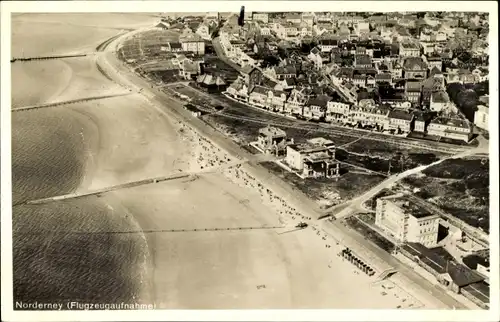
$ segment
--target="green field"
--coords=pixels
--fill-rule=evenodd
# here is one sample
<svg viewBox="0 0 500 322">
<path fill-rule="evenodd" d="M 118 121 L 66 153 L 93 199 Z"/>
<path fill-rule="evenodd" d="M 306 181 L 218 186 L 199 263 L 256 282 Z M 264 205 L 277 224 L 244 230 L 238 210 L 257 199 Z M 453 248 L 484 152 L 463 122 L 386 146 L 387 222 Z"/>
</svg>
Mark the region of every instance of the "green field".
<svg viewBox="0 0 500 322">
<path fill-rule="evenodd" d="M 457 159 L 450 159 L 423 171 L 424 176 L 413 176 L 405 179 L 404 183 L 420 189 L 418 196 L 435 204 L 445 211 L 475 227 L 482 228 L 484 231 L 489 232 L 489 161 L 488 157 L 480 158 Z"/>
</svg>

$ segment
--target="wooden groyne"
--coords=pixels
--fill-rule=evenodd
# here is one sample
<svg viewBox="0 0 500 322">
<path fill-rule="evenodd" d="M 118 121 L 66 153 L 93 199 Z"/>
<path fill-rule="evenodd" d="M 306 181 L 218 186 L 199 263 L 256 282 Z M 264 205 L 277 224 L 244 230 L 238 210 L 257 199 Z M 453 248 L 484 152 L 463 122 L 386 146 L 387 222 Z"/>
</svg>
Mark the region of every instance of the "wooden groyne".
<svg viewBox="0 0 500 322">
<path fill-rule="evenodd" d="M 32 205 L 49 203 L 51 202 L 79 198 L 96 195 L 116 190 L 128 188 L 135 187 L 148 184 L 152 184 L 170 180 L 174 180 L 183 178 L 187 178 L 192 175 L 184 173 L 180 173 L 178 174 L 141 180 L 108 187 L 88 192 L 82 193 L 75 193 L 34 200 L 28 201 L 25 204 Z"/>
<path fill-rule="evenodd" d="M 234 162 L 230 162 L 222 165 L 203 169 L 197 172 L 189 172 L 191 173 L 181 172 L 172 174 L 165 176 L 150 178 L 116 185 L 103 188 L 87 192 L 67 194 L 22 202 L 12 205 L 17 206 L 23 204 L 33 205 L 42 204 L 64 200 L 80 198 L 94 195 L 99 196 L 100 194 L 117 190 L 158 183 L 166 181 L 176 180 L 186 178 L 190 178 L 194 179 L 198 178 L 198 175 L 216 172 L 228 168 L 237 166 L 247 162 L 246 160 L 239 160 Z"/>
<path fill-rule="evenodd" d="M 43 108 L 53 107 L 76 103 L 103 99 L 129 95 L 133 93 L 130 90 L 129 92 L 119 93 L 121 94 L 106 95 L 89 97 L 71 100 L 49 103 L 37 105 L 28 106 L 12 108 L 11 110 L 12 112 L 29 110 Z"/>
<path fill-rule="evenodd" d="M 61 59 L 68 58 L 73 58 L 84 57 L 88 55 L 86 54 L 75 54 L 73 55 L 65 55 L 45 56 L 29 57 L 17 58 L 13 58 L 9 61 L 12 63 L 17 62 L 25 62 L 41 60 Z"/>
</svg>

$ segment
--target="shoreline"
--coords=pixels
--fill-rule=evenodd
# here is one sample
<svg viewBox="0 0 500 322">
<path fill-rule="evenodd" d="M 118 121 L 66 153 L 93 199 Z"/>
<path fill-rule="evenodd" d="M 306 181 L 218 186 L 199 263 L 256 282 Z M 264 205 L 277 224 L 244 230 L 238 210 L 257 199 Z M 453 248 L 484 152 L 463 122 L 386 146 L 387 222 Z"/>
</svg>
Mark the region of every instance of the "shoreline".
<svg viewBox="0 0 500 322">
<path fill-rule="evenodd" d="M 269 187 L 266 192 L 268 192 L 268 197 L 270 202 L 274 199 L 282 203 L 282 207 L 290 202 L 284 200 L 293 198 L 289 188 L 277 185 L 275 181 L 263 180 L 261 179 L 266 177 L 265 170 L 259 168 L 254 165 L 244 164 L 238 167 L 243 167 L 242 173 L 246 173 L 253 181 L 256 177 L 260 177 L 263 184 Z M 172 107 L 172 111 L 164 108 L 164 104 L 161 103 L 156 92 L 151 99 L 147 98 L 150 101 L 157 101 L 155 102 L 151 102 L 152 105 L 157 106 L 163 106 L 162 110 L 166 110 L 168 114 L 172 115 L 176 119 L 186 124 L 201 135 L 206 137 L 210 137 L 210 141 L 214 142 L 215 145 L 218 145 L 232 155 L 235 149 L 237 152 L 240 147 L 230 149 L 224 149 L 234 141 L 230 143 L 224 142 L 221 147 L 218 141 L 208 134 L 206 129 L 202 130 L 198 127 L 206 127 L 206 125 L 201 121 L 197 119 L 190 119 L 188 115 L 183 115 L 182 110 L 179 110 L 179 107 Z M 295 204 L 296 207 L 289 206 L 289 208 L 285 209 L 284 213 L 293 217 L 293 212 L 296 211 L 295 215 L 300 216 L 304 219 L 306 218 L 311 219 L 315 217 L 315 212 L 304 205 L 308 203 L 296 202 L 296 203 L 292 201 L 290 204 Z M 135 74 L 127 68 L 123 62 L 119 61 L 117 57 L 115 55 L 111 58 L 115 60 L 115 73 L 120 75 L 123 82 L 123 74 L 131 75 L 139 83 L 147 84 L 147 82 L 142 79 L 138 80 L 139 76 Z M 127 77 L 125 77 L 125 83 L 132 84 L 132 88 L 137 88 L 137 85 Z M 123 37 L 118 37 L 115 41 L 112 42 L 116 47 Z M 171 98 L 162 97 L 164 101 L 176 101 Z M 221 134 L 216 133 L 210 133 L 216 136 Z M 113 66 L 108 59 L 107 64 Z M 313 214 L 308 216 L 300 213 Z M 262 198 L 266 199 L 260 190 Z M 273 190 L 280 191 L 274 194 Z M 282 217 L 283 213 L 280 213 L 279 216 Z M 235 153 L 237 158 L 239 153 Z M 229 174 L 230 179 L 233 174 Z M 126 71 L 122 71 L 125 67 Z M 147 96 L 144 92 L 143 96 Z M 267 178 L 269 178 L 269 174 L 267 174 Z M 284 197 L 279 197 L 280 194 Z M 258 185 L 262 185 L 260 182 Z"/>
<path fill-rule="evenodd" d="M 314 208 L 310 207 L 308 202 L 303 202 L 294 188 L 280 185 L 281 181 L 276 182 L 268 170 L 251 162 L 225 169 L 215 174 L 203 174 L 187 182 L 138 187 L 110 193 L 103 196 L 104 204 L 116 206 L 118 220 L 125 224 L 124 217 L 132 221 L 131 226 L 140 227 L 149 252 L 158 252 L 158 260 L 171 260 L 171 250 L 182 252 L 200 252 L 199 256 L 210 262 L 210 254 L 224 258 L 228 252 L 218 253 L 220 245 L 227 243 L 236 248 L 241 247 L 242 258 L 235 262 L 225 259 L 227 264 L 235 264 L 232 270 L 251 278 L 250 283 L 247 278 L 241 278 L 245 282 L 231 283 L 235 279 L 228 278 L 233 272 L 224 275 L 224 270 L 213 276 L 208 269 L 205 276 L 210 281 L 202 281 L 201 288 L 211 285 L 218 289 L 217 280 L 222 279 L 222 288 L 250 301 L 241 303 L 232 298 L 217 302 L 215 289 L 208 291 L 215 298 L 207 300 L 215 306 L 236 303 L 244 306 L 251 305 L 255 290 L 254 278 L 269 278 L 260 271 L 257 277 L 253 266 L 271 265 L 272 269 L 265 267 L 270 276 L 280 275 L 289 276 L 278 288 L 279 293 L 299 307 L 310 305 L 356 305 L 356 292 L 367 292 L 379 306 L 391 307 L 390 299 L 385 300 L 365 283 L 366 277 L 352 275 L 358 291 L 339 290 L 347 286 L 339 283 L 337 293 L 328 299 L 320 297 L 333 293 L 324 291 L 332 286 L 332 271 L 343 277 L 350 277 L 355 268 L 336 259 L 335 254 L 342 246 L 335 247 L 331 237 L 313 225 L 307 230 L 278 237 L 274 233 L 263 235 L 265 242 L 237 235 L 237 239 L 228 241 L 226 235 L 218 235 L 206 245 L 202 242 L 205 235 L 190 237 L 184 234 L 161 237 L 147 232 L 148 228 L 160 229 L 177 225 L 219 225 L 245 225 L 249 219 L 258 221 L 277 218 L 282 226 L 301 220 L 314 220 Z M 148 83 L 142 80 L 139 84 L 146 84 L 144 93 L 134 93 L 128 101 L 116 110 L 119 100 L 101 104 L 91 104 L 70 110 L 88 118 L 91 135 L 80 140 L 85 151 L 92 150 L 87 158 L 82 180 L 77 189 L 86 189 L 101 185 L 109 185 L 116 181 L 143 177 L 169 169 L 184 171 L 199 171 L 206 167 L 227 163 L 237 158 L 248 161 L 252 156 L 249 152 L 243 153 L 240 147 L 200 120 L 191 118 L 187 111 L 179 110 L 178 102 L 171 98 L 166 99 L 150 93 Z M 190 263 L 189 255 L 179 254 L 177 260 L 187 268 L 174 262 L 158 268 L 160 280 L 148 279 L 148 285 L 143 285 L 141 297 L 146 302 L 157 287 L 169 290 L 165 295 L 167 303 L 179 297 L 179 304 L 175 308 L 200 304 L 197 293 L 193 294 L 193 303 L 186 299 L 191 287 L 200 281 L 190 282 L 200 277 L 191 274 L 204 267 L 205 263 L 195 259 Z M 100 58 L 108 58 L 102 68 L 111 72 L 116 84 L 138 88 L 134 82 L 117 76 L 124 64 L 119 61 L 115 67 L 110 61 L 109 54 L 113 54 L 114 62 L 118 59 L 112 51 L 118 46 L 121 35 L 114 35 L 106 49 L 97 53 L 97 57 L 87 60 L 90 64 L 99 62 Z M 307 265 L 299 262 L 307 262 L 314 266 L 322 266 L 329 258 L 334 263 L 331 269 L 311 267 L 313 279 L 303 278 L 309 274 Z M 262 211 L 248 214 L 247 198 L 262 205 Z M 186 215 L 180 206 L 191 205 L 187 200 L 197 201 L 206 199 L 198 203 L 199 208 L 195 213 L 186 208 Z M 228 212 L 225 218 L 211 218 L 213 212 L 217 213 L 217 209 Z M 112 126 L 116 115 L 124 116 L 119 126 Z M 154 263 L 148 263 L 147 274 L 155 273 Z M 162 284 L 163 280 L 171 278 L 174 271 L 173 284 Z M 271 260 L 268 256 L 281 258 L 278 266 Z M 191 195 L 182 191 L 188 188 L 199 193 Z M 156 254 L 144 253 L 152 261 L 156 260 Z M 279 253 L 267 253 L 266 246 L 275 250 L 279 249 Z M 278 305 L 287 299 L 268 302 Z M 323 283 L 319 288 L 317 292 L 315 282 Z M 346 299 L 339 295 L 338 291 L 346 293 Z M 130 75 L 130 69 L 125 70 L 122 75 Z M 335 251 L 327 249 L 327 244 L 331 244 Z M 170 205 L 163 200 L 172 197 Z M 158 131 L 163 127 L 169 127 L 168 131 Z M 118 157 L 113 157 L 115 145 Z M 132 165 L 121 159 L 131 159 Z M 133 134 L 141 132 L 145 133 L 137 137 Z M 172 152 L 159 152 L 171 148 Z M 140 260 L 130 255 L 128 259 Z M 107 220 L 113 220 L 112 212 Z M 187 239 L 189 245 L 181 245 Z M 127 120 L 136 116 L 134 122 Z M 256 253 L 265 258 L 254 257 Z M 206 194 L 199 190 L 205 187 Z M 176 191 L 183 194 L 175 197 Z M 264 306 L 269 304 L 256 301 Z M 175 241 L 171 246 L 167 241 Z M 83 67 L 90 68 L 87 62 Z M 132 32 L 123 35 L 129 37 Z M 313 299 L 320 300 L 315 304 Z M 150 28 L 146 27 L 136 32 Z M 303 286 L 305 293 L 301 294 Z"/>
</svg>

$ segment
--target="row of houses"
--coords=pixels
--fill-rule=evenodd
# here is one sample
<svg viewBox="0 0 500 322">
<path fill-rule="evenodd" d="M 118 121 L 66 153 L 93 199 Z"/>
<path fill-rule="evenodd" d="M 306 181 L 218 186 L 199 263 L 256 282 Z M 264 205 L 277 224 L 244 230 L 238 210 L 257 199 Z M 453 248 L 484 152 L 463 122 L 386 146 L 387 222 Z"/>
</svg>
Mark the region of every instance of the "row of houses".
<svg viewBox="0 0 500 322">
<path fill-rule="evenodd" d="M 243 78 L 239 78 L 227 88 L 226 93 L 234 98 L 254 106 L 287 115 L 291 115 L 309 120 L 318 120 L 328 122 L 335 122 L 346 125 L 369 127 L 383 131 L 390 130 L 400 133 L 419 132 L 438 137 L 446 138 L 468 142 L 472 136 L 472 129 L 467 121 L 457 116 L 445 116 L 432 117 L 428 114 L 413 112 L 403 105 L 396 107 L 385 104 L 376 104 L 373 99 L 364 99 L 355 104 L 351 104 L 334 101 L 332 97 L 325 94 L 315 95 L 308 88 L 294 88 L 290 92 L 262 85 L 255 85 L 250 88 Z"/>
</svg>

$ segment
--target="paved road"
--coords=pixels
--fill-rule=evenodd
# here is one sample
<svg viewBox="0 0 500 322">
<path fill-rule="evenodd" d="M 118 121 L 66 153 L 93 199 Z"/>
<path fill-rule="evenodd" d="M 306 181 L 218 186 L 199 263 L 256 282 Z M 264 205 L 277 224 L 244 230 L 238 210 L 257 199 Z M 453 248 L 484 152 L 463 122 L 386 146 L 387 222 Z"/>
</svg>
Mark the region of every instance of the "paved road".
<svg viewBox="0 0 500 322">
<path fill-rule="evenodd" d="M 191 125 L 204 136 L 209 137 L 213 143 L 236 157 L 251 159 L 252 155 L 199 119 L 194 117 L 177 102 L 166 94 L 154 88 L 143 79 L 134 74 L 110 52 L 106 52 L 104 58 L 112 65 L 111 72 L 117 81 L 127 86 L 142 88 L 151 93 L 151 101 L 162 108 L 160 110 L 166 113 L 171 114 Z M 397 268 L 411 281 L 419 288 L 426 290 L 448 306 L 464 307 L 447 294 L 435 289 L 432 284 L 403 264 L 399 262 L 389 254 L 367 241 L 362 236 L 355 234 L 344 226 L 320 222 L 324 229 L 330 234 L 339 238 L 347 238 L 364 248 L 371 259 L 380 263 L 384 261 Z M 266 169 L 254 163 L 250 162 L 241 166 L 277 194 L 288 200 L 294 200 L 298 206 L 297 210 L 316 219 L 324 215 L 318 209 L 317 205 L 301 192 L 293 188 L 287 183 L 272 174 Z M 315 226 L 318 222 L 312 222 Z"/>
<path fill-rule="evenodd" d="M 223 61 L 227 64 L 232 67 L 239 72 L 242 70 L 241 66 L 230 60 L 224 53 L 224 51 L 220 43 L 219 37 L 215 37 L 212 41 L 213 46 L 217 55 L 219 59 Z"/>
<path fill-rule="evenodd" d="M 389 177 L 377 185 L 356 198 L 353 199 L 349 202 L 350 206 L 342 211 L 334 215 L 336 218 L 340 218 L 348 216 L 354 211 L 360 209 L 361 205 L 365 202 L 372 198 L 384 189 L 388 188 L 403 179 L 414 174 L 416 174 L 428 168 L 438 164 L 448 159 L 459 158 L 470 156 L 482 152 L 484 148 L 475 148 L 452 155 L 446 157 L 427 165 L 423 165 L 406 171 L 402 173 L 395 174 Z M 327 213 L 332 213 L 332 208 L 328 208 L 323 211 Z"/>
</svg>

